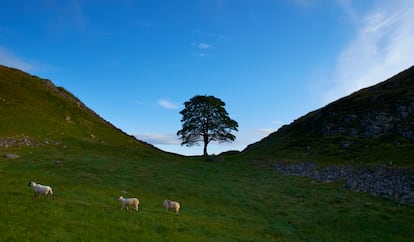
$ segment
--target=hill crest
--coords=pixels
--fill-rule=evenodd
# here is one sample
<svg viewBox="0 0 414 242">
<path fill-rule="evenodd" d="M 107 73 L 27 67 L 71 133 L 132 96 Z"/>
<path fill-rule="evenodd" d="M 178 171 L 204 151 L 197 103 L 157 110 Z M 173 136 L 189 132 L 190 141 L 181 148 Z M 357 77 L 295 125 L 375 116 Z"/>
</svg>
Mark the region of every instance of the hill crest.
<svg viewBox="0 0 414 242">
<path fill-rule="evenodd" d="M 151 150 L 159 150 L 151 145 L 139 140 L 134 137 L 127 134 L 104 119 L 84 104 L 76 97 L 68 91 L 62 87 L 56 87 L 51 80 L 41 78 L 29 74 L 17 69 L 0 65 L 0 105 L 1 111 L 4 115 L 0 118 L 0 147 L 38 146 L 48 144 L 60 144 L 64 145 L 64 140 L 79 140 L 84 142 L 120 145 L 124 144 L 141 146 Z"/>
<path fill-rule="evenodd" d="M 355 92 L 348 96 L 339 99 L 317 110 L 311 112 L 286 125 L 258 142 L 248 146 L 242 153 L 253 153 L 258 156 L 267 157 L 265 156 L 283 158 L 284 156 L 277 153 L 283 153 L 287 154 L 286 149 L 290 149 L 292 156 L 298 159 L 309 159 L 318 152 L 320 156 L 315 157 L 322 158 L 339 153 L 349 153 L 341 159 L 358 159 L 358 152 L 367 153 L 370 147 L 385 148 L 391 146 L 400 146 L 405 143 L 413 147 L 414 141 L 414 66 L 378 84 Z M 393 159 L 394 154 L 383 158 Z"/>
</svg>

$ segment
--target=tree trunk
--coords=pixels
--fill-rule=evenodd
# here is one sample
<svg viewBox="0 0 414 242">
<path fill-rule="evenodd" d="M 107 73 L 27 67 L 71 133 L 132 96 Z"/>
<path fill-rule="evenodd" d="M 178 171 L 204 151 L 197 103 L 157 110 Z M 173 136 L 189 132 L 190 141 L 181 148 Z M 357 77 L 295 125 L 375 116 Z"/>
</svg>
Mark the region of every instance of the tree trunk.
<svg viewBox="0 0 414 242">
<path fill-rule="evenodd" d="M 204 145 L 204 148 L 203 153 L 204 157 L 207 157 L 208 156 L 207 151 L 207 145 Z"/>
<path fill-rule="evenodd" d="M 204 140 L 204 145 L 203 152 L 203 156 L 206 157 L 208 156 L 207 150 L 208 140 L 208 136 L 207 139 L 205 135 Z"/>
</svg>

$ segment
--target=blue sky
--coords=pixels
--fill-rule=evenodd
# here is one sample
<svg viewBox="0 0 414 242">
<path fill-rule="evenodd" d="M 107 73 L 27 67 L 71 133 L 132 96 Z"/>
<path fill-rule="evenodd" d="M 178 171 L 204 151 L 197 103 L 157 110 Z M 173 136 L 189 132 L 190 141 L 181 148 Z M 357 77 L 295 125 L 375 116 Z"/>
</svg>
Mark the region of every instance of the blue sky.
<svg viewBox="0 0 414 242">
<path fill-rule="evenodd" d="M 247 145 L 258 141 L 283 125 L 350 93 L 384 80 L 414 64 L 414 1 L 408 0 L 385 1 L 375 0 L 190 0 L 140 1 L 126 0 L 110 1 L 84 0 L 54 1 L 50 0 L 24 1 L 3 1 L 0 10 L 0 64 L 18 68 L 37 76 L 49 79 L 71 92 L 102 117 L 127 133 L 135 136 L 164 150 L 187 155 L 202 154 L 202 145 L 191 147 L 181 146 L 176 133 L 181 127 L 179 111 L 183 109 L 183 103 L 196 95 L 213 95 L 224 101 L 230 117 L 237 121 L 239 125 L 235 143 L 209 144 L 208 152 L 217 154 L 227 150 L 243 150 Z"/>
</svg>

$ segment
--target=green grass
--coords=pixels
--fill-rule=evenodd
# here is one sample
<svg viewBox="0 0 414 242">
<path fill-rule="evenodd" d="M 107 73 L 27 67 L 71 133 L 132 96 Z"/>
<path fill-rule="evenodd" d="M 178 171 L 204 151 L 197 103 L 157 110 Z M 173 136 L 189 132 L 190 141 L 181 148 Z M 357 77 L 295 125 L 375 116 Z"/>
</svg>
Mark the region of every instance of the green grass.
<svg viewBox="0 0 414 242">
<path fill-rule="evenodd" d="M 349 164 L 365 166 L 373 166 L 389 164 L 391 160 L 395 166 L 402 167 L 414 167 L 414 142 L 400 138 L 400 145 L 393 144 L 393 140 L 379 139 L 370 139 L 354 138 L 347 136 L 318 137 L 295 134 L 291 134 L 277 138 L 269 137 L 250 147 L 239 156 L 243 159 L 248 160 L 257 159 L 279 161 L 290 161 L 294 162 L 303 161 L 311 161 L 323 165 L 329 165 L 333 164 L 342 165 L 349 165 Z M 343 143 L 351 144 L 347 147 L 343 147 Z"/>
<path fill-rule="evenodd" d="M 7 241 L 409 241 L 413 241 L 414 207 L 400 206 L 392 201 L 372 197 L 364 193 L 357 193 L 342 189 L 342 184 L 320 184 L 304 178 L 283 176 L 269 170 L 264 170 L 249 163 L 238 160 L 237 156 L 227 157 L 224 162 L 206 162 L 198 158 L 183 157 L 164 154 L 144 154 L 138 149 L 120 153 L 124 147 L 106 146 L 84 149 L 84 145 L 67 148 L 51 146 L 39 148 L 11 149 L 2 151 L 19 154 L 21 158 L 14 160 L 0 158 L 0 200 L 0 241 Z M 55 192 L 55 199 L 33 196 L 33 190 L 26 185 L 30 180 L 52 185 Z M 141 202 L 139 213 L 133 210 L 121 211 L 117 198 L 122 195 L 138 197 Z M 163 199 L 179 200 L 182 206 L 180 217 L 171 212 L 166 214 L 162 206 Z M 54 164 L 59 159 L 62 164 Z"/>
<path fill-rule="evenodd" d="M 199 157 L 186 157 L 166 153 L 126 135 L 83 106 L 76 98 L 62 88 L 55 88 L 47 81 L 16 70 L 0 66 L 0 139 L 29 139 L 37 142 L 35 146 L 7 148 L 0 149 L 0 241 L 414 241 L 414 208 L 383 199 L 343 189 L 342 183 L 322 184 L 305 178 L 284 176 L 252 164 L 255 159 L 285 160 L 290 161 L 307 160 L 323 163 L 381 164 L 392 160 L 398 167 L 411 166 L 414 158 L 413 144 L 402 141 L 400 146 L 390 144 L 394 139 L 384 142 L 380 140 L 357 140 L 347 149 L 341 148 L 339 144 L 344 137 L 317 138 L 303 135 L 300 131 L 285 135 L 278 139 L 265 139 L 262 144 L 239 154 L 215 158 L 213 162 L 207 162 Z M 33 197 L 33 190 L 27 185 L 30 180 L 53 186 L 56 198 Z M 122 211 L 117 199 L 121 195 L 140 198 L 140 212 L 132 210 Z M 174 212 L 165 213 L 162 203 L 165 198 L 181 202 L 181 215 L 176 217 Z M 18 154 L 20 158 L 14 160 L 3 158 L 6 153 Z"/>
<path fill-rule="evenodd" d="M 72 141 L 76 144 L 80 141 L 86 143 L 105 144 L 130 145 L 139 146 L 144 152 L 150 149 L 148 145 L 137 141 L 127 135 L 104 120 L 87 107 L 78 99 L 63 88 L 55 87 L 50 81 L 33 76 L 15 69 L 8 68 L 0 65 L 0 111 L 3 115 L 0 116 L 0 140 L 4 138 L 13 138 L 18 139 L 26 137 L 37 143 L 43 143 L 47 140 L 59 143 L 63 143 L 70 145 Z"/>
</svg>

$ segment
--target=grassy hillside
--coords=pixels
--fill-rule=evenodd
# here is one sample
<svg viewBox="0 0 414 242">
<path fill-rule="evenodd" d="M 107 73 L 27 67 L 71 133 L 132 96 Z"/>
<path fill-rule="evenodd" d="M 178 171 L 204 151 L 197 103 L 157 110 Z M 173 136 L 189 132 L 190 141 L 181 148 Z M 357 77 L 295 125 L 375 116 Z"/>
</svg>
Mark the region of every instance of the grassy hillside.
<svg viewBox="0 0 414 242">
<path fill-rule="evenodd" d="M 405 166 L 414 166 L 414 66 L 387 80 L 372 87 L 363 89 L 336 101 L 318 110 L 313 111 L 278 130 L 262 140 L 249 146 L 243 151 L 243 155 L 250 158 L 295 161 L 308 160 L 320 163 L 357 164 L 365 164 L 369 165 L 386 164 L 392 161 L 394 165 Z"/>
<path fill-rule="evenodd" d="M 198 157 L 185 157 L 162 152 L 149 145 L 135 140 L 101 119 L 62 88 L 55 88 L 43 80 L 16 70 L 0 67 L 0 101 L 1 112 L 0 121 L 0 140 L 12 139 L 21 141 L 23 145 L 9 145 L 0 147 L 0 241 L 413 241 L 414 208 L 385 199 L 376 198 L 364 193 L 356 193 L 343 188 L 341 183 L 319 183 L 305 178 L 284 176 L 267 169 L 263 169 L 235 155 L 227 155 L 222 162 L 207 162 Z M 33 189 L 27 185 L 30 180 L 53 186 L 55 198 L 33 197 Z M 120 195 L 140 198 L 140 211 L 122 211 L 117 199 Z M 181 204 L 181 213 L 178 217 L 172 212 L 166 213 L 162 207 L 163 199 L 178 200 Z M 6 158 L 4 154 L 14 154 L 20 157 L 15 159 Z"/>
<path fill-rule="evenodd" d="M 0 211 L 0 241 L 7 241 L 176 241 L 413 241 L 414 208 L 404 205 L 399 205 L 392 201 L 372 197 L 364 193 L 355 193 L 342 188 L 338 183 L 328 184 L 316 183 L 304 178 L 283 176 L 269 170 L 263 170 L 250 164 L 233 160 L 222 162 L 203 162 L 197 159 L 167 157 L 159 155 L 144 155 L 138 151 L 121 152 L 112 148 L 102 147 L 98 149 L 56 149 L 42 147 L 33 149 L 25 148 L 5 150 L 22 156 L 14 160 L 0 157 Z M 33 198 L 32 189 L 26 185 L 31 179 L 53 186 L 56 199 L 41 197 Z M 140 212 L 132 210 L 121 212 L 117 199 L 121 195 L 140 198 Z M 161 203 L 165 199 L 174 199 L 181 202 L 181 215 L 176 217 L 173 212 L 165 213 Z"/>
<path fill-rule="evenodd" d="M 18 142 L 28 142 L 39 145 L 50 144 L 58 144 L 62 146 L 67 146 L 74 142 L 85 142 L 93 144 L 104 144 L 131 145 L 136 148 L 139 147 L 144 150 L 155 150 L 155 148 L 142 142 L 137 141 L 133 138 L 128 136 L 101 118 L 70 93 L 63 88 L 54 86 L 50 80 L 42 79 L 28 74 L 21 71 L 0 65 L 0 111 L 2 114 L 0 120 L 0 140 L 8 138 L 16 140 Z"/>
</svg>

